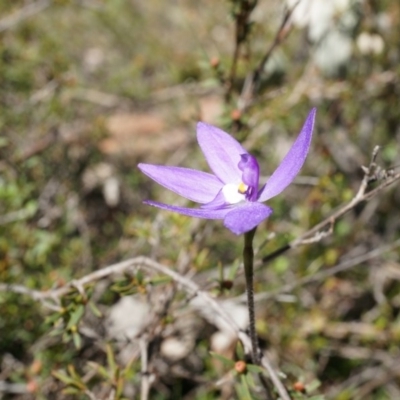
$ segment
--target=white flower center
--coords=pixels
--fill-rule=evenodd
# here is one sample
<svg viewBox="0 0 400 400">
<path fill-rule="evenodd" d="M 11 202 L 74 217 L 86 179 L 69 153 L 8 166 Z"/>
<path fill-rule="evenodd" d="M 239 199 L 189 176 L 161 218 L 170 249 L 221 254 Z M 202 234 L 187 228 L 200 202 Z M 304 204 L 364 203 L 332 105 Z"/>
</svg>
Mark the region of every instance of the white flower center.
<svg viewBox="0 0 400 400">
<path fill-rule="evenodd" d="M 227 203 L 231 204 L 235 204 L 245 200 L 246 199 L 245 195 L 246 189 L 247 191 L 248 186 L 243 183 L 239 183 L 241 184 L 227 184 L 222 188 L 222 192 Z"/>
</svg>

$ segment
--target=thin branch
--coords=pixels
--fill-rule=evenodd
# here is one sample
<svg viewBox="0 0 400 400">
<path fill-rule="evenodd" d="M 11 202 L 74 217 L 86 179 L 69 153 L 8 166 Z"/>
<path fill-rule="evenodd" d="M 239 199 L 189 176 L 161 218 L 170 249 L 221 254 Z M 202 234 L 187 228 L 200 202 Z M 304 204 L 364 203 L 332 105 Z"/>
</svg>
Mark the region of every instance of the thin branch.
<svg viewBox="0 0 400 400">
<path fill-rule="evenodd" d="M 256 295 L 256 301 L 274 298 L 283 293 L 291 292 L 295 288 L 303 286 L 307 284 L 324 280 L 329 277 L 350 269 L 367 261 L 376 258 L 397 248 L 400 247 L 400 238 L 394 242 L 388 245 L 382 246 L 363 254 L 343 261 L 336 265 L 325 270 L 318 272 L 295 281 L 295 282 L 285 285 L 276 290 Z M 240 297 L 244 300 L 244 296 Z"/>
<path fill-rule="evenodd" d="M 142 335 L 139 342 L 140 349 L 141 355 L 141 376 L 142 374 L 141 381 L 141 400 L 148 400 L 151 386 L 151 383 L 148 368 L 148 342 L 146 336 Z"/>
<path fill-rule="evenodd" d="M 110 392 L 107 400 L 114 400 L 115 398 L 116 391 L 113 387 L 112 390 Z"/>
<path fill-rule="evenodd" d="M 252 343 L 250 337 L 237 326 L 236 322 L 231 317 L 208 293 L 203 291 L 193 282 L 166 267 L 151 260 L 147 259 L 148 263 L 143 266 L 169 276 L 182 285 L 189 293 L 200 298 L 224 319 L 229 325 L 232 330 L 237 336 L 242 343 L 246 354 L 251 354 L 252 350 Z M 263 355 L 261 363 L 268 372 L 272 381 L 274 384 L 282 400 L 290 400 L 290 396 L 288 394 L 277 373 L 267 357 Z"/>
<path fill-rule="evenodd" d="M 60 288 L 56 289 L 52 289 L 45 291 L 30 289 L 22 285 L 0 283 L 0 291 L 27 295 L 36 301 L 40 301 L 45 307 L 55 311 L 60 311 L 61 307 L 57 306 L 59 298 L 67 294 L 74 288 L 80 290 L 86 285 L 114 274 L 120 274 L 127 270 L 139 265 L 143 264 L 143 259 L 147 259 L 144 257 L 137 257 L 118 263 L 109 266 L 89 274 L 78 280 L 72 280 Z M 55 304 L 50 303 L 46 300 L 52 300 Z"/>
<path fill-rule="evenodd" d="M 96 395 L 92 392 L 90 390 L 86 389 L 84 392 L 88 397 L 91 400 L 97 400 L 97 399 Z"/>
<path fill-rule="evenodd" d="M 285 387 L 277 374 L 275 370 L 266 356 L 263 356 L 261 360 L 261 364 L 268 372 L 273 383 L 279 394 L 281 400 L 291 400 L 291 398 L 288 393 Z"/>
<path fill-rule="evenodd" d="M 259 87 L 262 75 L 265 69 L 267 63 L 275 49 L 284 41 L 290 32 L 289 21 L 293 12 L 301 0 L 298 0 L 292 7 L 286 9 L 280 25 L 270 46 L 256 68 L 247 75 L 238 103 L 238 109 L 243 112 L 251 103 Z"/>
<path fill-rule="evenodd" d="M 22 285 L 14 284 L 10 284 L 0 283 L 0 292 L 6 292 L 26 295 L 33 299 L 33 300 L 41 302 L 43 306 L 53 311 L 60 311 L 61 307 L 49 302 L 45 296 L 43 296 L 43 292 L 31 289 L 28 288 Z"/>
<path fill-rule="evenodd" d="M 43 302 L 46 298 L 54 301 L 66 294 L 73 288 L 81 288 L 90 283 L 92 283 L 114 274 L 120 274 L 131 269 L 138 268 L 143 268 L 169 276 L 176 282 L 180 284 L 186 293 L 194 297 L 197 296 L 226 322 L 228 326 L 241 342 L 246 354 L 251 354 L 252 350 L 252 345 L 250 337 L 243 331 L 239 327 L 227 311 L 222 308 L 215 299 L 211 297 L 209 293 L 202 291 L 199 286 L 192 281 L 163 265 L 149 258 L 143 256 L 139 256 L 122 262 L 111 265 L 96 271 L 85 276 L 80 279 L 72 281 L 58 289 L 49 290 L 44 292 L 29 289 L 19 285 L 14 285 L 0 284 L 0 291 L 4 291 L 25 294 L 36 300 Z M 266 369 L 282 400 L 291 400 L 277 373 L 268 358 L 264 355 L 262 358 L 261 363 Z M 43 304 L 48 306 L 48 302 Z"/>
<path fill-rule="evenodd" d="M 252 12 L 257 4 L 258 0 L 243 0 L 238 3 L 240 8 L 235 15 L 235 41 L 234 48 L 229 76 L 227 80 L 227 88 L 226 97 L 229 98 L 232 91 L 233 85 L 236 75 L 237 65 L 240 57 L 241 47 L 245 41 L 249 33 L 250 29 L 249 19 Z"/>
<path fill-rule="evenodd" d="M 0 381 L 0 398 L 2 398 L 2 397 L 1 393 L 20 394 L 24 394 L 29 392 L 28 389 L 27 384 L 21 383 L 11 383 L 4 381 Z"/>
<path fill-rule="evenodd" d="M 258 267 L 265 264 L 279 256 L 287 251 L 300 245 L 312 242 L 316 242 L 329 235 L 333 231 L 333 226 L 338 219 L 362 202 L 370 200 L 389 186 L 400 180 L 400 172 L 395 174 L 390 172 L 385 174 L 386 179 L 375 188 L 367 192 L 368 183 L 377 179 L 376 173 L 377 171 L 377 167 L 375 163 L 376 155 L 379 149 L 378 147 L 375 147 L 369 167 L 363 167 L 365 174 L 358 190 L 356 194 L 350 202 L 342 206 L 335 212 L 299 237 L 264 257 L 257 264 Z M 382 170 L 378 172 L 382 175 Z M 327 226 L 329 229 L 325 230 Z"/>
</svg>

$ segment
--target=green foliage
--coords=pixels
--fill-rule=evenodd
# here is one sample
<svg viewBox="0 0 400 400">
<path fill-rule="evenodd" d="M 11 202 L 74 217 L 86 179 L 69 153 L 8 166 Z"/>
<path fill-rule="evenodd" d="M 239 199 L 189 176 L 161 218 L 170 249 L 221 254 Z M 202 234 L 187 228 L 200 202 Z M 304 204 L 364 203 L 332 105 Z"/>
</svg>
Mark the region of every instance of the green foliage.
<svg viewBox="0 0 400 400">
<path fill-rule="evenodd" d="M 332 225 L 332 233 L 324 239 L 286 251 L 265 265 L 259 260 L 303 234 L 355 196 L 375 145 L 382 146 L 376 163 L 382 168 L 367 189 L 377 187 L 388 175 L 398 172 L 400 119 L 398 113 L 400 8 L 396 2 L 352 2 L 344 16 L 338 7 L 332 27 L 348 33 L 352 51 L 349 60 L 329 74 L 314 61 L 318 45 L 308 35 L 308 28 L 287 25 L 278 38 L 279 43 L 263 68 L 254 98 L 243 108 L 242 88 L 248 73 L 258 66 L 274 39 L 282 17 L 282 5 L 271 1 L 186 2 L 178 5 L 160 0 L 150 2 L 53 0 L 42 9 L 29 13 L 40 2 L 0 1 L 0 384 L 24 389 L 12 399 L 139 398 L 147 381 L 149 399 L 263 399 L 260 367 L 248 364 L 242 348 L 214 321 L 217 316 L 170 277 L 139 266 L 71 289 L 61 296 L 51 296 L 51 291 L 111 264 L 139 256 L 150 257 L 191 280 L 220 300 L 232 300 L 230 314 L 239 318 L 243 297 L 242 242 L 224 229 L 219 221 L 201 221 L 143 206 L 144 198 L 176 203 L 177 197 L 154 185 L 135 168 L 138 161 L 175 164 L 191 168 L 208 168 L 195 143 L 195 122 L 202 118 L 232 132 L 260 161 L 261 170 L 266 176 L 277 166 L 311 106 L 318 106 L 317 124 L 310 155 L 298 181 L 270 203 L 275 213 L 256 233 L 256 266 L 257 326 L 263 349 L 268 351 L 293 399 L 388 399 L 400 390 L 396 371 L 400 334 L 399 309 L 398 249 L 386 251 L 334 273 L 331 268 L 368 252 L 393 243 L 399 238 L 398 184 L 352 209 Z M 378 54 L 359 45 L 363 33 L 385 45 Z M 240 49 L 233 69 L 234 40 Z M 246 368 L 237 372 L 237 360 L 242 360 Z M 117 308 L 132 299 L 131 309 Z"/>
</svg>

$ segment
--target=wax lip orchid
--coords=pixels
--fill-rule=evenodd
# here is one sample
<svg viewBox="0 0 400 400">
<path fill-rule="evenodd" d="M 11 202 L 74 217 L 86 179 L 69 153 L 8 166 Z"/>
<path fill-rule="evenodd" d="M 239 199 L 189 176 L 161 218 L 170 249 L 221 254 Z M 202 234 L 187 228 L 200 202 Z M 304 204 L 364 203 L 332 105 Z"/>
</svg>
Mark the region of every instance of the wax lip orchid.
<svg viewBox="0 0 400 400">
<path fill-rule="evenodd" d="M 316 111 L 315 107 L 309 114 L 296 140 L 278 167 L 263 186 L 259 189 L 259 166 L 255 157 L 250 154 L 231 136 L 225 132 L 211 125 L 201 122 L 197 126 L 197 140 L 211 169 L 214 174 L 186 168 L 170 166 L 143 164 L 138 165 L 139 169 L 145 174 L 161 185 L 183 197 L 200 204 L 200 208 L 189 208 L 165 204 L 150 200 L 145 200 L 146 204 L 192 217 L 211 219 L 223 219 L 225 226 L 237 235 L 250 231 L 271 215 L 272 209 L 262 203 L 281 193 L 293 180 L 301 169 L 309 150 Z"/>
</svg>

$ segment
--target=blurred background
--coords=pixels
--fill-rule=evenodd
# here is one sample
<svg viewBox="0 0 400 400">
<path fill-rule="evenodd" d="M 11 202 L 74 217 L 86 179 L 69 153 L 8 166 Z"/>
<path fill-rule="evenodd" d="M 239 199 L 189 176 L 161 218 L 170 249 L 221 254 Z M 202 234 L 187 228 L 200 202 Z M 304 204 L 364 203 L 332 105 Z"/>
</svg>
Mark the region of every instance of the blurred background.
<svg viewBox="0 0 400 400">
<path fill-rule="evenodd" d="M 263 349 L 285 375 L 284 381 L 295 399 L 400 399 L 400 342 L 399 187 L 396 183 L 337 219 L 330 235 L 272 258 L 266 266 L 261 260 L 319 223 L 355 196 L 376 145 L 382 146 L 376 160 L 379 167 L 367 190 L 371 190 L 398 172 L 400 161 L 400 2 L 380 0 L 303 0 L 297 1 L 247 0 L 195 1 L 185 0 L 1 0 L 0 5 L 0 399 L 207 399 L 262 398 L 251 378 L 245 383 L 233 373 L 229 360 L 239 359 L 237 342 L 206 307 L 165 276 L 140 268 L 107 278 L 58 298 L 39 299 L 31 293 L 56 289 L 101 268 L 132 257 L 145 256 L 175 270 L 211 293 L 245 329 L 247 324 L 241 256 L 243 238 L 234 236 L 217 221 L 197 220 L 145 206 L 142 201 L 149 198 L 172 204 L 186 205 L 183 199 L 158 186 L 136 169 L 139 162 L 174 165 L 209 170 L 195 140 L 196 121 L 207 121 L 231 133 L 258 159 L 265 182 L 290 147 L 312 106 L 318 109 L 311 151 L 299 177 L 283 194 L 269 202 L 275 213 L 259 227 L 255 238 L 256 260 L 257 327 Z M 146 357 L 147 394 L 143 390 L 143 353 Z M 210 349 L 225 358 L 214 358 Z"/>
</svg>

